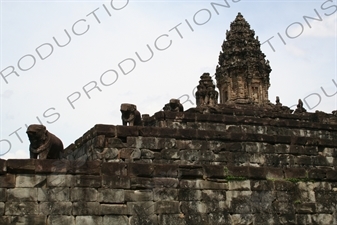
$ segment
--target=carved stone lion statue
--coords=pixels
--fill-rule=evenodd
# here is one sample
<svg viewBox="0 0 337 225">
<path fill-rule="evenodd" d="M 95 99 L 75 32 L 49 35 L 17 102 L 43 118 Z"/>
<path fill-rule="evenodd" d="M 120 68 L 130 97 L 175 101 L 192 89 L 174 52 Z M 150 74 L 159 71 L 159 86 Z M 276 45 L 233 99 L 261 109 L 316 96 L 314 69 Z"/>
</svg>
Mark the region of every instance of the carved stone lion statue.
<svg viewBox="0 0 337 225">
<path fill-rule="evenodd" d="M 30 143 L 30 148 L 29 146 L 30 154 L 30 158 L 33 159 L 59 159 L 61 158 L 61 154 L 64 150 L 62 141 L 57 137 L 53 134 L 47 131 L 45 126 L 43 125 L 33 124 L 28 127 L 26 132 L 28 136 Z"/>
<path fill-rule="evenodd" d="M 181 104 L 179 99 L 170 99 L 170 102 L 166 104 L 165 105 L 163 108 L 164 111 L 181 112 L 185 111 L 184 110 L 183 105 Z"/>
<path fill-rule="evenodd" d="M 121 103 L 121 108 L 120 110 L 122 114 L 122 117 L 121 115 L 123 125 L 126 126 L 128 123 L 129 125 L 130 126 L 138 126 L 142 125 L 142 121 L 140 112 L 137 109 L 136 105 L 132 104 L 124 103 L 122 105 Z"/>
</svg>

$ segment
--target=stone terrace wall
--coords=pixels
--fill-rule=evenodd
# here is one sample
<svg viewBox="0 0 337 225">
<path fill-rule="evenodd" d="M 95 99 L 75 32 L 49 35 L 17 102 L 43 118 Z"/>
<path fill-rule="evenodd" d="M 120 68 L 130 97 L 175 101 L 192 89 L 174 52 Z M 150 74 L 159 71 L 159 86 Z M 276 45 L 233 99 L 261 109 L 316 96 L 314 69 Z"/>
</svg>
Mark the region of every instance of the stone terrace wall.
<svg viewBox="0 0 337 225">
<path fill-rule="evenodd" d="M 193 165 L 129 163 L 105 163 L 101 161 L 89 161 L 83 162 L 63 160 L 0 160 L 0 224 L 41 225 L 47 224 L 58 225 L 100 225 L 104 224 L 135 225 L 194 225 L 257 224 L 337 224 L 336 210 L 337 198 L 337 173 L 333 170 L 327 170 L 323 168 L 287 168 L 213 165 Z"/>
<path fill-rule="evenodd" d="M 259 117 L 252 115 L 244 116 L 235 111 L 235 115 L 159 112 L 149 119 L 146 126 L 127 126 L 97 125 L 86 133 L 73 144 L 66 149 L 65 159 L 74 160 L 101 160 L 105 162 L 133 162 L 190 165 L 208 164 L 219 165 L 269 167 L 288 167 L 292 168 L 303 167 L 309 168 L 322 167 L 328 170 L 334 170 L 337 163 L 336 157 L 337 137 L 337 123 L 334 123 L 336 116 L 330 115 L 332 119 L 320 118 L 318 114 L 295 115 L 291 114 L 269 114 L 269 117 L 263 115 Z"/>
</svg>

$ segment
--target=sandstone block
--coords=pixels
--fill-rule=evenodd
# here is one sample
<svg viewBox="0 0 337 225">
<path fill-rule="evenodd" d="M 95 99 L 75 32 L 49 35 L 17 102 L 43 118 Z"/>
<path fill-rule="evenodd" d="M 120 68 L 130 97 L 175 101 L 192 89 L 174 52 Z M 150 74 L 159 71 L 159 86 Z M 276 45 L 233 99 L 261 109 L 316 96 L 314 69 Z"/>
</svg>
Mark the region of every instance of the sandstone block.
<svg viewBox="0 0 337 225">
<path fill-rule="evenodd" d="M 204 173 L 203 168 L 204 167 L 198 166 L 189 166 L 185 165 L 187 166 L 179 166 L 179 177 L 182 179 L 186 178 L 190 179 L 195 178 L 195 179 L 202 178 Z"/>
<path fill-rule="evenodd" d="M 45 215 L 72 215 L 72 202 L 41 202 L 39 205 L 39 213 Z"/>
<path fill-rule="evenodd" d="M 100 204 L 100 211 L 101 215 L 127 215 L 128 213 L 128 208 L 126 204 Z M 111 220 L 113 221 L 112 217 Z M 108 218 L 107 221 L 109 221 Z M 121 217 L 124 218 L 126 217 Z"/>
<path fill-rule="evenodd" d="M 38 213 L 38 203 L 36 202 L 6 202 L 5 205 L 5 215 L 9 215 L 13 216 L 17 215 L 18 216 L 33 215 L 37 215 Z"/>
<path fill-rule="evenodd" d="M 127 202 L 128 212 L 129 215 L 143 216 L 144 215 L 150 215 L 154 214 L 155 204 L 153 201 L 146 201 L 142 202 Z"/>
<path fill-rule="evenodd" d="M 72 215 L 80 216 L 83 215 L 100 215 L 100 204 L 97 202 L 87 202 L 82 201 L 78 202 L 73 202 L 72 207 Z M 77 221 L 76 222 L 77 224 Z"/>
<path fill-rule="evenodd" d="M 171 160 L 180 159 L 180 155 L 179 151 L 181 150 L 178 149 L 162 149 L 161 151 L 161 155 L 163 159 L 167 159 Z"/>
<path fill-rule="evenodd" d="M 178 197 L 179 201 L 198 201 L 202 200 L 202 192 L 201 190 L 185 189 L 179 189 L 179 193 Z"/>
<path fill-rule="evenodd" d="M 46 179 L 47 179 L 46 175 L 28 174 L 18 174 L 16 177 L 16 185 L 14 186 L 22 188 L 25 187 L 41 187 L 46 185 Z"/>
<path fill-rule="evenodd" d="M 35 188 L 16 188 L 12 189 L 7 189 L 7 201 L 12 202 L 33 202 L 37 201 L 37 189 Z"/>
<path fill-rule="evenodd" d="M 0 175 L 0 188 L 14 188 L 15 186 L 15 175 L 13 174 L 6 174 L 4 175 Z"/>
<path fill-rule="evenodd" d="M 66 174 L 69 169 L 69 165 L 70 165 L 68 160 L 50 159 L 46 159 L 42 160 L 36 160 L 35 163 L 35 172 L 40 173 L 61 173 Z"/>
<path fill-rule="evenodd" d="M 5 202 L 7 199 L 6 190 L 8 189 L 4 188 L 0 188 L 0 202 Z"/>
<path fill-rule="evenodd" d="M 5 211 L 5 203 L 4 202 L 0 202 L 0 215 L 3 216 Z M 1 220 L 0 219 L 0 221 L 1 221 Z"/>
<path fill-rule="evenodd" d="M 7 162 L 7 170 L 8 172 L 17 173 L 35 173 L 35 159 L 8 159 Z"/>
<path fill-rule="evenodd" d="M 180 205 L 179 201 L 158 201 L 156 202 L 155 203 L 155 208 L 154 210 L 156 214 L 179 214 L 180 212 Z"/>
<path fill-rule="evenodd" d="M 147 201 L 153 201 L 154 199 L 154 194 L 152 190 L 124 190 L 125 200 L 126 202 L 130 202 Z"/>
<path fill-rule="evenodd" d="M 29 215 L 25 216 L 16 216 L 6 217 L 8 218 L 10 222 L 6 223 L 0 223 L 0 224 L 12 224 L 29 225 L 33 224 L 36 225 L 44 225 L 46 224 L 47 216 L 43 215 Z M 1 222 L 1 216 L 0 218 L 0 222 Z"/>
<path fill-rule="evenodd" d="M 97 201 L 98 191 L 94 188 L 80 188 L 74 187 L 76 188 L 71 189 L 71 198 L 70 196 L 71 201 L 85 201 L 90 202 Z"/>
<path fill-rule="evenodd" d="M 174 188 L 154 188 L 153 191 L 153 195 L 154 201 L 171 201 L 178 200 L 178 189 Z"/>
<path fill-rule="evenodd" d="M 102 217 L 100 216 L 77 216 L 75 220 L 76 221 L 76 225 L 101 225 L 103 221 Z"/>
<path fill-rule="evenodd" d="M 38 201 L 43 202 L 66 202 L 70 200 L 70 189 L 67 187 L 55 187 L 53 188 L 39 188 L 37 189 Z"/>
<path fill-rule="evenodd" d="M 71 216 L 57 215 L 51 215 L 48 217 L 47 224 L 50 225 L 75 225 L 75 217 Z"/>
<path fill-rule="evenodd" d="M 181 201 L 181 211 L 185 214 L 194 214 L 207 213 L 208 211 L 207 206 L 204 202 L 198 201 Z"/>
<path fill-rule="evenodd" d="M 101 170 L 103 175 L 112 176 L 127 176 L 128 172 L 128 164 L 124 163 L 104 163 L 102 164 L 102 168 Z"/>
<path fill-rule="evenodd" d="M 74 176 L 72 175 L 66 175 L 60 174 L 58 175 L 48 175 L 47 178 L 47 187 L 72 187 L 74 183 Z"/>
<path fill-rule="evenodd" d="M 77 187 L 101 187 L 102 185 L 102 181 L 100 176 L 96 175 L 75 175 L 74 180 L 74 186 Z"/>
<path fill-rule="evenodd" d="M 102 183 L 103 187 L 110 188 L 117 188 L 115 189 L 122 188 L 129 189 L 131 185 L 130 178 L 126 176 L 112 176 L 114 177 L 103 175 L 102 178 Z"/>
<path fill-rule="evenodd" d="M 157 215 L 153 215 L 141 214 L 139 215 L 135 215 L 131 216 L 129 221 L 130 225 L 141 225 L 145 224 L 150 225 L 159 225 L 158 223 L 158 219 Z"/>
<path fill-rule="evenodd" d="M 185 217 L 184 214 L 160 214 L 158 220 L 160 225 L 173 225 L 171 224 L 178 225 L 187 225 L 185 221 Z"/>
<path fill-rule="evenodd" d="M 238 190 L 249 191 L 251 186 L 250 181 L 251 180 L 245 180 L 243 181 L 230 181 L 228 182 L 229 190 Z"/>
<path fill-rule="evenodd" d="M 124 191 L 123 189 L 111 189 L 101 188 L 97 190 L 99 191 L 98 192 L 97 201 L 103 203 L 123 203 L 125 198 Z"/>
<path fill-rule="evenodd" d="M 113 225 L 115 224 L 118 225 L 129 225 L 129 220 L 127 216 L 121 216 L 111 215 L 107 215 L 103 217 L 103 225 L 111 225 L 109 224 Z"/>
</svg>

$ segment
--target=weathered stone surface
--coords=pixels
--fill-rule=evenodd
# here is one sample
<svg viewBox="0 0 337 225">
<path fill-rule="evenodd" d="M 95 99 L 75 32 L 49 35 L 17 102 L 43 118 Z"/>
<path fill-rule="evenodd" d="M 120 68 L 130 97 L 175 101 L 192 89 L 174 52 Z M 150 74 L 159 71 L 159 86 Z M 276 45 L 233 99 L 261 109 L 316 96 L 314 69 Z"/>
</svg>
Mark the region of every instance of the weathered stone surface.
<svg viewBox="0 0 337 225">
<path fill-rule="evenodd" d="M 6 165 L 7 161 L 2 159 L 0 159 L 0 174 L 5 174 L 7 172 L 7 168 Z"/>
<path fill-rule="evenodd" d="M 156 164 L 155 167 L 153 174 L 156 177 L 166 177 L 177 178 L 178 176 L 178 170 L 179 166 L 177 165 L 168 165 L 162 164 L 164 165 L 160 165 Z"/>
<path fill-rule="evenodd" d="M 47 186 L 50 187 L 72 187 L 74 183 L 74 176 L 72 175 L 65 175 L 62 174 L 58 175 L 51 175 L 47 176 Z"/>
<path fill-rule="evenodd" d="M 128 174 L 128 164 L 124 163 L 104 163 L 103 162 L 101 171 L 103 175 L 112 176 L 127 176 Z"/>
<path fill-rule="evenodd" d="M 189 179 L 196 178 L 194 179 L 202 178 L 203 176 L 203 167 L 199 166 L 189 166 L 185 165 L 187 166 L 179 166 L 179 177 L 182 179 Z"/>
<path fill-rule="evenodd" d="M 5 209 L 5 203 L 4 202 L 0 202 L 0 214 L 1 216 L 4 215 Z M 1 220 L 0 219 L 0 221 L 1 221 Z"/>
<path fill-rule="evenodd" d="M 127 216 L 122 216 L 108 215 L 103 217 L 103 223 L 101 223 L 105 225 L 112 224 L 125 225 L 129 225 L 129 221 Z"/>
<path fill-rule="evenodd" d="M 130 178 L 126 176 L 112 176 L 114 177 L 103 175 L 102 178 L 102 183 L 103 187 L 110 188 L 116 188 L 116 189 L 120 188 L 124 188 L 129 189 L 131 185 Z"/>
<path fill-rule="evenodd" d="M 45 215 L 72 215 L 73 206 L 72 202 L 41 202 L 39 205 L 39 213 Z"/>
<path fill-rule="evenodd" d="M 14 186 L 23 188 L 26 187 L 41 187 L 45 186 L 47 182 L 47 178 L 46 175 L 28 174 L 24 174 L 20 175 L 17 175 L 16 178 L 16 185 Z"/>
<path fill-rule="evenodd" d="M 4 188 L 0 188 L 0 202 L 5 202 L 7 200 L 6 189 Z"/>
<path fill-rule="evenodd" d="M 185 214 L 198 214 L 207 213 L 207 206 L 204 202 L 198 201 L 181 201 L 181 211 Z"/>
<path fill-rule="evenodd" d="M 77 187 L 93 187 L 97 188 L 102 186 L 102 180 L 100 176 L 96 175 L 75 175 L 74 180 L 74 186 Z"/>
<path fill-rule="evenodd" d="M 5 223 L 1 223 L 2 221 L 0 216 L 0 223 L 3 224 L 17 224 L 28 225 L 32 224 L 37 225 L 44 225 L 46 224 L 47 216 L 41 215 L 30 215 L 26 216 L 18 216 L 4 217 L 6 222 Z"/>
<path fill-rule="evenodd" d="M 154 214 L 155 207 L 155 203 L 152 201 L 142 201 L 144 202 L 138 201 L 140 202 L 128 202 L 127 204 L 128 210 L 128 214 L 133 215 L 141 216 L 146 215 L 150 215 Z"/>
<path fill-rule="evenodd" d="M 76 225 L 78 224 L 85 225 L 101 225 L 103 220 L 101 216 L 76 216 L 75 222 L 76 220 Z"/>
<path fill-rule="evenodd" d="M 101 170 L 101 161 L 86 161 L 86 158 L 82 159 L 84 160 L 80 160 L 70 161 L 69 172 L 70 172 L 74 174 L 81 174 L 92 175 L 96 175 L 100 174 Z"/>
<path fill-rule="evenodd" d="M 37 200 L 40 202 L 65 202 L 70 201 L 70 189 L 67 187 L 54 187 L 52 188 L 38 188 L 37 191 Z"/>
<path fill-rule="evenodd" d="M 250 180 L 247 180 L 243 181 L 229 181 L 228 184 L 229 190 L 239 190 L 246 191 L 250 190 L 251 185 L 250 184 Z"/>
<path fill-rule="evenodd" d="M 119 189 L 112 189 L 100 188 L 99 190 L 98 188 L 98 193 L 97 200 L 98 202 L 107 203 L 123 203 L 125 198 L 124 191 L 125 190 Z"/>
<path fill-rule="evenodd" d="M 47 224 L 50 225 L 65 225 L 63 224 L 71 225 L 75 225 L 75 217 L 73 216 L 56 215 L 55 215 L 51 215 L 48 217 Z"/>
<path fill-rule="evenodd" d="M 158 219 L 157 215 L 140 214 L 138 215 L 134 215 L 130 217 L 130 225 L 141 225 L 145 224 L 152 225 L 158 225 Z"/>
<path fill-rule="evenodd" d="M 5 205 L 5 215 L 17 216 L 32 215 L 37 215 L 38 213 L 38 203 L 36 202 L 6 202 Z"/>
<path fill-rule="evenodd" d="M 112 215 L 110 214 L 117 215 L 127 215 L 128 213 L 128 208 L 126 204 L 101 204 L 100 207 L 100 211 L 101 215 Z M 126 218 L 124 217 L 123 217 L 121 218 Z M 107 221 L 109 221 L 108 219 Z"/>
<path fill-rule="evenodd" d="M 7 162 L 7 170 L 8 172 L 19 173 L 35 173 L 35 159 L 8 159 Z"/>
<path fill-rule="evenodd" d="M 12 189 L 8 189 L 7 192 L 7 201 L 12 202 L 21 202 L 19 201 L 26 202 L 36 202 L 37 200 L 37 189 L 35 188 L 16 188 Z"/>
<path fill-rule="evenodd" d="M 130 202 L 147 201 L 153 201 L 154 199 L 154 194 L 152 190 L 126 190 L 125 189 L 124 194 L 125 201 Z"/>
<path fill-rule="evenodd" d="M 156 214 L 179 214 L 180 212 L 180 205 L 179 201 L 157 201 L 155 204 L 155 208 L 154 210 Z"/>
<path fill-rule="evenodd" d="M 136 177 L 153 177 L 154 169 L 155 171 L 155 166 L 151 164 L 129 164 L 128 173 L 129 176 L 131 177 L 135 176 Z"/>
<path fill-rule="evenodd" d="M 159 200 L 166 201 L 171 201 L 178 200 L 178 190 L 175 188 L 154 188 L 153 191 L 153 195 L 154 201 L 161 201 Z"/>
<path fill-rule="evenodd" d="M 3 188 L 14 188 L 15 186 L 15 175 L 11 174 L 7 174 L 3 175 L 0 175 L 0 187 Z"/>
<path fill-rule="evenodd" d="M 159 224 L 164 225 L 173 225 L 171 224 L 178 225 L 187 225 L 185 221 L 185 217 L 184 214 L 160 214 L 158 219 L 159 223 Z"/>
<path fill-rule="evenodd" d="M 93 202 L 97 201 L 98 195 L 98 191 L 94 188 L 80 188 L 76 187 L 72 189 L 71 188 L 71 192 L 70 197 L 71 201 L 84 201 Z"/>
<path fill-rule="evenodd" d="M 196 180 L 181 180 L 180 183 L 180 188 L 186 189 L 184 188 L 193 189 L 217 189 L 228 190 L 228 184 L 226 183 L 212 181 Z"/>
<path fill-rule="evenodd" d="M 188 189 L 181 189 L 180 188 L 178 197 L 179 201 L 198 201 L 202 200 L 202 191 L 198 190 Z"/>
<path fill-rule="evenodd" d="M 73 202 L 72 207 L 72 215 L 80 216 L 81 215 L 100 215 L 100 204 L 97 202 L 93 202 L 80 201 L 76 202 Z"/>
<path fill-rule="evenodd" d="M 53 159 L 48 159 L 44 160 L 36 160 L 35 163 L 35 171 L 39 173 L 67 173 L 67 172 L 69 169 L 70 164 L 69 161 L 65 160 Z"/>
</svg>

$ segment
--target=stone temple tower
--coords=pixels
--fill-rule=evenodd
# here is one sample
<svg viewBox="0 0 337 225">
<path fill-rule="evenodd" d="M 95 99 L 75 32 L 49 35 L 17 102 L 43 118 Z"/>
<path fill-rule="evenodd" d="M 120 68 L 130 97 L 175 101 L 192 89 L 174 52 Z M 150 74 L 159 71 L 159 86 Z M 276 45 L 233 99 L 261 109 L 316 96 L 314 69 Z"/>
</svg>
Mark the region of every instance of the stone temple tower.
<svg viewBox="0 0 337 225">
<path fill-rule="evenodd" d="M 216 76 L 217 84 L 220 94 L 220 104 L 233 103 L 239 103 L 243 104 L 247 103 L 262 104 L 268 103 L 268 89 L 270 85 L 269 76 L 271 69 L 269 62 L 265 60 L 265 56 L 260 49 L 260 43 L 257 36 L 255 39 L 255 32 L 251 29 L 249 24 L 239 12 L 236 18 L 231 24 L 229 30 L 226 31 L 226 40 L 224 40 L 222 47 L 222 52 L 220 52 L 218 65 L 216 69 Z"/>
</svg>

